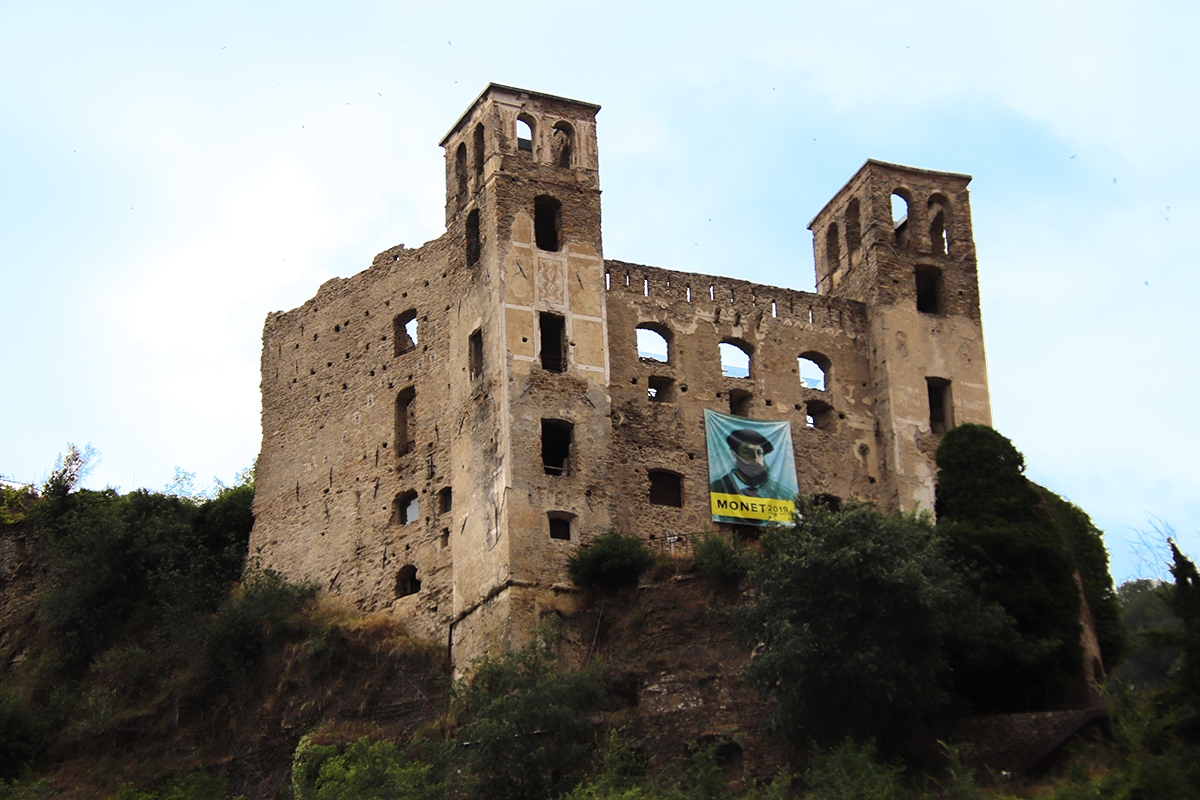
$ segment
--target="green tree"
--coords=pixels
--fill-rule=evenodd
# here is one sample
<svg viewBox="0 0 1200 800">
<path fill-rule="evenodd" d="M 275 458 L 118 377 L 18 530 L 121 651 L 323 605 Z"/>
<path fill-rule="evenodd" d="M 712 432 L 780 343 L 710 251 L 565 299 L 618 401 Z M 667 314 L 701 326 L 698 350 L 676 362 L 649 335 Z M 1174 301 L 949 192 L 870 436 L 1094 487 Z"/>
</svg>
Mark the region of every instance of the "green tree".
<svg viewBox="0 0 1200 800">
<path fill-rule="evenodd" d="M 815 502 L 804 502 L 795 528 L 769 531 L 749 576 L 755 589 L 754 604 L 731 611 L 742 638 L 758 649 L 746 672 L 746 679 L 776 701 L 773 720 L 794 740 L 812 739 L 828 747 L 849 737 L 861 743 L 873 739 L 892 752 L 907 748 L 919 735 L 935 730 L 950 710 L 952 661 L 960 654 L 991 652 L 1009 622 L 998 609 L 982 605 L 953 566 L 927 518 L 898 513 L 885 515 L 870 505 L 851 503 L 837 513 Z"/>
<path fill-rule="evenodd" d="M 1118 589 L 1123 622 L 1133 642 L 1132 651 L 1122 664 L 1119 675 L 1125 682 L 1138 689 L 1158 689 L 1164 686 L 1172 667 L 1179 658 L 1179 650 L 1174 647 L 1156 645 L 1148 634 L 1161 631 L 1177 632 L 1182 630 L 1182 624 L 1165 601 L 1167 589 L 1161 580 L 1139 579 L 1125 582 Z"/>
<path fill-rule="evenodd" d="M 1194 563 L 1181 552 L 1174 540 L 1168 540 L 1173 559 L 1171 568 L 1174 584 L 1166 588 L 1164 600 L 1181 623 L 1181 630 L 1153 633 L 1149 637 L 1158 644 L 1177 648 L 1180 655 L 1168 684 L 1167 697 L 1181 713 L 1180 731 L 1194 744 L 1200 744 L 1200 575 Z"/>
<path fill-rule="evenodd" d="M 580 671 L 561 668 L 555 652 L 553 631 L 542 628 L 527 647 L 473 662 L 471 678 L 456 685 L 455 698 L 457 725 L 456 737 L 461 759 L 467 770 L 469 795 L 490 800 L 534 798 L 570 789 L 585 767 L 593 736 L 592 715 L 603 695 L 596 665 Z"/>
<path fill-rule="evenodd" d="M 341 748 L 331 745 L 315 745 L 308 736 L 301 738 L 293 759 L 293 795 L 296 800 L 373 800 L 378 797 L 393 800 L 432 800 L 443 797 L 442 788 L 430 780 L 430 766 L 417 761 L 408 761 L 392 742 L 373 742 L 363 737 Z"/>
</svg>

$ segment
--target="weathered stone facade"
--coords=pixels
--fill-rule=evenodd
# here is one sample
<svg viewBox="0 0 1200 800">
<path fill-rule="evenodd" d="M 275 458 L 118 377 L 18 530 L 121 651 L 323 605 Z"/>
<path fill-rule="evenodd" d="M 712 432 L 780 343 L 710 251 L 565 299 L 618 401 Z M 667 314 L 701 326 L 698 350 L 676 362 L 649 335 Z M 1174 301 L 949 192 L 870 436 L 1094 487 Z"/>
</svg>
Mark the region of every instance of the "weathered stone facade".
<svg viewBox="0 0 1200 800">
<path fill-rule="evenodd" d="M 541 615 L 577 605 L 564 565 L 579 545 L 611 530 L 661 542 L 711 528 L 703 408 L 791 423 L 801 491 L 841 498 L 864 497 L 890 508 L 931 508 L 933 497 L 933 452 L 942 429 L 961 422 L 991 423 L 966 177 L 869 161 L 813 220 L 817 294 L 603 259 L 595 105 L 491 84 L 446 135 L 446 234 L 417 249 L 391 248 L 351 279 L 329 281 L 301 308 L 267 317 L 262 360 L 263 432 L 250 553 L 290 576 L 308 578 L 368 609 L 387 609 L 407 620 L 414 633 L 446 638 L 458 664 L 491 648 L 519 645 Z M 748 377 L 724 376 L 718 352 L 725 342 L 749 355 Z M 636 329 L 653 330 L 667 342 L 666 361 L 639 356 Z M 799 378 L 801 356 L 823 368 L 824 384 L 810 389 Z M 893 221 L 893 194 L 908 202 L 907 217 Z"/>
</svg>

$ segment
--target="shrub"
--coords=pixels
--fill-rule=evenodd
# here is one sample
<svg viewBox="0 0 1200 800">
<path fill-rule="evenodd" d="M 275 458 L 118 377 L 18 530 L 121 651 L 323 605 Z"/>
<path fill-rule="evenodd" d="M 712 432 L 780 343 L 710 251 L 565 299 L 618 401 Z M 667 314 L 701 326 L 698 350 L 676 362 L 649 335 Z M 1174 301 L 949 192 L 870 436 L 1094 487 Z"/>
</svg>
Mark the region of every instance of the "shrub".
<svg viewBox="0 0 1200 800">
<path fill-rule="evenodd" d="M 708 534 L 696 543 L 693 550 L 697 571 L 707 580 L 716 585 L 736 585 L 745 577 L 749 570 L 750 559 L 744 548 L 734 544 L 717 534 Z"/>
<path fill-rule="evenodd" d="M 384 797 L 395 800 L 432 800 L 443 796 L 441 788 L 429 779 L 430 766 L 419 762 L 407 761 L 392 742 L 372 742 L 364 736 L 342 748 L 332 745 L 315 745 L 310 737 L 304 736 L 298 745 L 293 759 L 292 776 L 294 800 L 359 800 L 363 798 Z"/>
<path fill-rule="evenodd" d="M 901 780 L 903 768 L 900 764 L 880 762 L 876 756 L 874 745 L 869 742 L 859 746 L 848 740 L 827 751 L 819 751 L 813 754 L 810 767 L 805 776 L 807 791 L 804 796 L 808 800 L 901 800 L 909 795 Z"/>
<path fill-rule="evenodd" d="M 590 545 L 581 548 L 569 559 L 568 568 L 572 579 L 580 586 L 607 591 L 636 586 L 641 573 L 654 563 L 654 557 L 638 537 L 607 534 L 596 538 Z"/>
<path fill-rule="evenodd" d="M 6 690 L 0 690 L 0 779 L 12 779 L 20 775 L 36 758 L 41 753 L 44 730 L 31 710 L 14 695 Z"/>
</svg>

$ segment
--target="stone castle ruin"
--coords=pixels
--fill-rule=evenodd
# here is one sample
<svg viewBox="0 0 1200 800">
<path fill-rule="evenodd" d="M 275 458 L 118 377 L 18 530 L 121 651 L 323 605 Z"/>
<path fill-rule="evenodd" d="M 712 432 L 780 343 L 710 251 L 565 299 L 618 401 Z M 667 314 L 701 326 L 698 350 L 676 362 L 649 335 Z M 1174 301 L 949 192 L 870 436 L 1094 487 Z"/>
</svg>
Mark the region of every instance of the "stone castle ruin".
<svg viewBox="0 0 1200 800">
<path fill-rule="evenodd" d="M 868 161 L 812 220 L 817 294 L 604 259 L 595 105 L 494 84 L 488 86 L 445 136 L 446 233 L 419 248 L 393 247 L 352 278 L 327 281 L 305 305 L 266 320 L 262 357 L 263 441 L 258 466 L 251 553 L 288 576 L 308 579 L 366 609 L 391 610 L 419 634 L 446 640 L 457 664 L 490 649 L 519 646 L 542 615 L 572 601 L 566 560 L 581 545 L 608 532 L 637 535 L 655 547 L 686 548 L 688 535 L 733 527 L 711 519 L 704 409 L 755 419 L 790 421 L 800 491 L 830 498 L 867 497 L 885 508 L 933 508 L 934 453 L 940 434 L 954 424 L 991 422 L 967 176 Z M 743 361 L 742 375 L 721 366 L 723 349 Z M 893 196 L 907 204 L 907 215 L 893 219 Z"/>
</svg>

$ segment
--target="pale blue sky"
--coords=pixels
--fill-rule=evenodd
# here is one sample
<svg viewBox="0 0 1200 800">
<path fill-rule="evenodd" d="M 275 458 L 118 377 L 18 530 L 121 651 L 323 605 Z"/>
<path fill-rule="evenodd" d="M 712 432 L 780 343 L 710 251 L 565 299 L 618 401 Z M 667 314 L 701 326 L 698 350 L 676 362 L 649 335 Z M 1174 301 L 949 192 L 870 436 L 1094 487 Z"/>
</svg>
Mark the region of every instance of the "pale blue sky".
<svg viewBox="0 0 1200 800">
<path fill-rule="evenodd" d="M 343 3 L 64 3 L 7 1 L 0 13 L 0 334 L 4 367 L 0 398 L 0 475 L 39 482 L 67 442 L 92 443 L 102 453 L 89 485 L 161 488 L 177 467 L 229 482 L 259 448 L 258 356 L 264 316 L 302 303 L 329 277 L 352 275 L 393 244 L 419 245 L 443 232 L 442 135 L 489 80 L 600 103 L 599 129 L 606 257 L 812 290 L 814 273 L 808 221 L 868 157 L 970 175 L 995 426 L 1025 452 L 1031 477 L 1081 504 L 1106 531 L 1117 578 L 1160 572 L 1135 558 L 1129 546 L 1153 515 L 1174 526 L 1186 550 L 1200 556 L 1200 436 L 1190 415 L 1200 388 L 1193 345 L 1200 337 L 1198 269 L 1200 157 L 1200 8 L 1193 3 L 1019 3 L 929 6 L 897 3 L 669 4 L 607 2 L 588 12 L 583 5 Z"/>
</svg>

